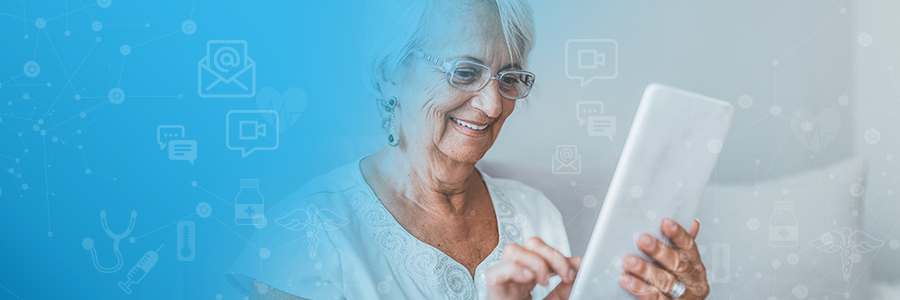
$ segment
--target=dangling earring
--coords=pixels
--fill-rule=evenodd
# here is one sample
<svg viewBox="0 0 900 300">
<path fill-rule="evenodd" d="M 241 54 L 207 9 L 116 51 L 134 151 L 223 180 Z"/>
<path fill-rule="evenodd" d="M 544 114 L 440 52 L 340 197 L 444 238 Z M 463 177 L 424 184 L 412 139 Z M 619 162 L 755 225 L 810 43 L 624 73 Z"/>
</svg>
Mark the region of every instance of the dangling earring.
<svg viewBox="0 0 900 300">
<path fill-rule="evenodd" d="M 399 144 L 399 135 L 397 130 L 394 124 L 394 109 L 397 103 L 396 98 L 392 96 L 388 99 L 386 107 L 390 113 L 389 130 L 388 140 L 388 144 L 392 147 L 397 147 Z"/>
</svg>

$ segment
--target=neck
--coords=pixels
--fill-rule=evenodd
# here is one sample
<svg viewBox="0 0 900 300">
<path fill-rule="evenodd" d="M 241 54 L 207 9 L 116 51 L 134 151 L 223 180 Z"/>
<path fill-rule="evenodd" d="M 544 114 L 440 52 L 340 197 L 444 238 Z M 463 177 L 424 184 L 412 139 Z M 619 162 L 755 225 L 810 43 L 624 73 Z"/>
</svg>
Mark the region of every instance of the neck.
<svg viewBox="0 0 900 300">
<path fill-rule="evenodd" d="M 390 195 L 402 201 L 401 205 L 412 204 L 428 212 L 444 216 L 465 214 L 470 204 L 468 200 L 471 191 L 479 185 L 481 180 L 480 174 L 476 173 L 474 163 L 465 163 L 452 160 L 442 153 L 430 153 L 423 155 L 413 155 L 401 148 L 384 147 L 370 157 L 379 181 Z"/>
</svg>

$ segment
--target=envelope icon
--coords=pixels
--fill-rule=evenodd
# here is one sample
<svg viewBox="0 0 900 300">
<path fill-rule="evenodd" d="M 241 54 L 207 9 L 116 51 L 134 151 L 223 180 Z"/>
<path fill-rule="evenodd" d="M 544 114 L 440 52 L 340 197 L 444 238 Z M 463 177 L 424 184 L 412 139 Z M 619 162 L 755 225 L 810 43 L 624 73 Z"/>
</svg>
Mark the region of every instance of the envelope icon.
<svg viewBox="0 0 900 300">
<path fill-rule="evenodd" d="M 557 145 L 557 152 L 552 157 L 552 174 L 581 174 L 581 158 L 577 151 L 577 146 L 573 145 Z"/>
<path fill-rule="evenodd" d="M 247 42 L 242 40 L 209 40 L 207 44 L 207 53 L 198 63 L 198 95 L 205 98 L 249 98 L 254 96 L 256 92 L 256 64 L 247 54 Z"/>
</svg>

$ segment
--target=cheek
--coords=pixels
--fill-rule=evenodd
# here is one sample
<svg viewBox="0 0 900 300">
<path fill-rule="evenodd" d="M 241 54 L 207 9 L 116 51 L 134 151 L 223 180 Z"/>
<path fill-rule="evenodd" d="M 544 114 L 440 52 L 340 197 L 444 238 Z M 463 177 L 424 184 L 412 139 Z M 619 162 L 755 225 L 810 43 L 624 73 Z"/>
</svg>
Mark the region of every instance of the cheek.
<svg viewBox="0 0 900 300">
<path fill-rule="evenodd" d="M 434 80 L 429 82 L 413 82 L 408 85 L 419 87 L 408 89 L 401 94 L 403 98 L 402 106 L 403 114 L 402 127 L 403 134 L 416 141 L 431 140 L 436 143 L 444 136 L 448 128 L 447 113 L 458 107 L 460 103 L 464 103 L 463 99 L 456 89 L 448 90 L 444 80 Z"/>
</svg>

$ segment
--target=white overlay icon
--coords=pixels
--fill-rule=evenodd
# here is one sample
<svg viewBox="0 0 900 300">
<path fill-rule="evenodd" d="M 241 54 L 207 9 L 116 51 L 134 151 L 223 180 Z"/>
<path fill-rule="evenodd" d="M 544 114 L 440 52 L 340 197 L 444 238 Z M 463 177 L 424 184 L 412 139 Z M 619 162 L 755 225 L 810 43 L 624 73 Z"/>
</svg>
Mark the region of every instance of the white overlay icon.
<svg viewBox="0 0 900 300">
<path fill-rule="evenodd" d="M 609 39 L 571 39 L 566 42 L 565 47 L 565 73 L 568 79 L 579 79 L 582 87 L 593 81 L 597 79 L 615 79 L 618 75 L 618 44 L 615 40 Z"/>
<path fill-rule="evenodd" d="M 205 98 L 246 98 L 253 97 L 256 92 L 256 64 L 247 54 L 247 42 L 242 40 L 209 40 L 207 44 L 207 52 L 205 57 L 198 62 L 198 94 Z"/>
</svg>

